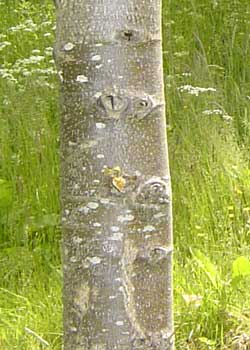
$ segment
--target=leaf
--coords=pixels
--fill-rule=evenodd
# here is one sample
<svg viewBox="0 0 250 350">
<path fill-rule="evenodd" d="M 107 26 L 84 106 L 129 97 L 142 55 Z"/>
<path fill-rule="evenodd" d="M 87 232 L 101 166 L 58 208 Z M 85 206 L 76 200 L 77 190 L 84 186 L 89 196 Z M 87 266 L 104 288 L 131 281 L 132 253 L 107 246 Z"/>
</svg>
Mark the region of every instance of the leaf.
<svg viewBox="0 0 250 350">
<path fill-rule="evenodd" d="M 191 249 L 191 253 L 194 259 L 200 268 L 200 269 L 204 271 L 209 280 L 216 289 L 222 287 L 221 278 L 219 273 L 216 268 L 216 267 L 210 260 L 210 259 L 201 252 L 198 250 L 192 251 Z"/>
<path fill-rule="evenodd" d="M 123 192 L 123 190 L 126 184 L 126 180 L 121 176 L 117 177 L 113 177 L 112 182 L 113 186 L 120 192 Z"/>
<path fill-rule="evenodd" d="M 9 181 L 2 179 L 0 179 L 0 209 L 6 209 L 12 204 L 13 198 L 13 192 L 11 187 L 11 183 Z"/>
<path fill-rule="evenodd" d="M 232 278 L 234 279 L 240 277 L 249 276 L 250 274 L 250 261 L 244 256 L 240 256 L 233 262 L 232 269 Z"/>
</svg>

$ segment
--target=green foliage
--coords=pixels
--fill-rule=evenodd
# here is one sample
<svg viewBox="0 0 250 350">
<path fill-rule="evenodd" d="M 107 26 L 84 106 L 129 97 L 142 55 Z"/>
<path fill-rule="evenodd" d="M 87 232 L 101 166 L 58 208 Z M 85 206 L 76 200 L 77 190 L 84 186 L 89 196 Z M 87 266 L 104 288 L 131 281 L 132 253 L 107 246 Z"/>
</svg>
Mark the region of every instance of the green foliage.
<svg viewBox="0 0 250 350">
<path fill-rule="evenodd" d="M 58 145 L 59 141 L 57 102 L 57 79 L 52 54 L 55 20 L 52 2 L 46 1 L 0 1 L 1 26 L 0 43 L 0 140 L 0 274 L 0 349 L 9 350 L 30 350 L 43 348 L 57 350 L 61 349 L 61 278 L 59 213 L 58 164 Z M 50 345 L 45 346 L 44 340 Z"/>
<path fill-rule="evenodd" d="M 243 348 L 243 335 L 249 332 L 249 317 L 246 313 L 250 306 L 248 289 L 249 281 L 250 199 L 249 185 L 250 115 L 249 93 L 250 67 L 248 63 L 250 23 L 250 4 L 245 0 L 230 1 L 182 0 L 177 2 L 165 0 L 163 4 L 163 36 L 169 151 L 173 190 L 175 250 L 175 295 L 176 349 L 224 349 Z"/>
<path fill-rule="evenodd" d="M 185 0 L 175 1 L 163 0 L 163 37 L 169 150 L 172 177 L 174 206 L 175 262 L 174 272 L 175 299 L 176 349 L 244 349 L 243 343 L 248 341 L 245 335 L 250 333 L 250 294 L 249 290 L 250 274 L 249 250 L 250 230 L 250 172 L 249 168 L 250 132 L 250 68 L 249 61 L 250 5 L 248 0 L 229 1 Z M 54 8 L 51 1 L 1 0 L 0 5 L 1 22 L 0 47 L 0 277 L 0 349 L 8 350 L 61 349 L 61 279 L 59 210 L 59 183 L 58 148 L 59 144 L 58 87 L 52 52 L 55 25 Z"/>
<path fill-rule="evenodd" d="M 220 289 L 222 288 L 221 279 L 219 272 L 218 272 L 216 267 L 210 260 L 210 259 L 201 252 L 199 250 L 195 250 L 194 253 L 191 249 L 192 257 L 193 255 L 193 260 L 197 263 L 198 267 L 205 273 L 209 281 L 211 282 L 214 289 Z"/>
<path fill-rule="evenodd" d="M 243 256 L 239 256 L 233 263 L 232 270 L 232 278 L 234 279 L 239 278 L 243 278 L 250 275 L 250 260 Z"/>
</svg>

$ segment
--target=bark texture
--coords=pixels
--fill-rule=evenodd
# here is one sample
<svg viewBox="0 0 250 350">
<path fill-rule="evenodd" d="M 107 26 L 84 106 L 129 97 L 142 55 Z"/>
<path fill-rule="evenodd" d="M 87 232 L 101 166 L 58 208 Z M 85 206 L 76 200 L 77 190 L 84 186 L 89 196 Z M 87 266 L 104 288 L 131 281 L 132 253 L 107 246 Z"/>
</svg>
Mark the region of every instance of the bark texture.
<svg viewBox="0 0 250 350">
<path fill-rule="evenodd" d="M 61 99 L 62 120 L 61 125 L 62 222 L 64 239 L 64 350 L 122 350 L 173 349 L 172 300 L 172 237 L 171 192 L 167 152 L 161 45 L 161 0 L 62 0 L 57 2 L 57 38 L 55 53 L 62 88 Z"/>
</svg>

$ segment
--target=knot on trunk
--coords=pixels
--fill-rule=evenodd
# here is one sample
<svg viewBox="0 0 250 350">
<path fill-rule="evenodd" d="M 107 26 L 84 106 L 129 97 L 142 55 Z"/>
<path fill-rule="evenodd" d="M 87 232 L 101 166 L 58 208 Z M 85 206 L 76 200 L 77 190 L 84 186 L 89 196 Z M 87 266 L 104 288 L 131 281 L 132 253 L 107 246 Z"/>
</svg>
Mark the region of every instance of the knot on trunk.
<svg viewBox="0 0 250 350">
<path fill-rule="evenodd" d="M 131 28 L 125 28 L 127 29 L 120 30 L 116 33 L 115 38 L 120 41 L 125 42 L 131 42 L 129 43 L 137 42 L 140 40 L 142 40 L 142 36 L 140 32 Z"/>
<path fill-rule="evenodd" d="M 159 177 L 154 176 L 148 180 L 141 185 L 138 189 L 137 195 L 136 198 L 138 202 L 145 203 L 145 201 L 149 204 L 166 204 L 170 202 L 170 197 L 169 184 L 166 180 Z"/>
<path fill-rule="evenodd" d="M 148 116 L 152 116 L 154 111 L 159 108 L 163 106 L 163 104 L 153 101 L 152 97 L 148 95 L 138 96 L 130 94 L 126 92 L 117 92 L 104 92 L 98 97 L 97 102 L 98 111 L 101 112 L 101 117 L 108 119 L 114 119 L 116 120 L 122 117 L 127 117 L 132 120 L 139 120 L 143 119 Z M 100 117 L 100 112 L 97 116 Z"/>
<path fill-rule="evenodd" d="M 148 96 L 146 97 L 141 98 L 137 98 L 134 100 L 133 107 L 133 113 L 135 118 L 141 119 L 147 116 L 153 109 L 153 103 L 150 97 Z"/>
<path fill-rule="evenodd" d="M 126 96 L 122 96 L 118 94 L 112 93 L 108 94 L 104 94 L 99 97 L 97 103 L 100 109 L 101 108 L 105 113 L 105 117 L 107 118 L 111 118 L 118 119 L 121 115 L 124 111 L 125 112 L 128 106 L 128 99 Z"/>
</svg>

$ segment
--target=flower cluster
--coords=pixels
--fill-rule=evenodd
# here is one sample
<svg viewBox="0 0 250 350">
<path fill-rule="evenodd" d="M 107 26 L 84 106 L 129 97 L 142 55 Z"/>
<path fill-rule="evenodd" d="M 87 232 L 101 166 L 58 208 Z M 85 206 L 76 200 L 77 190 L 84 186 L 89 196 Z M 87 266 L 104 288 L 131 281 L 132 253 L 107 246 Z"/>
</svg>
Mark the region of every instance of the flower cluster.
<svg viewBox="0 0 250 350">
<path fill-rule="evenodd" d="M 39 23 L 35 23 L 32 19 L 28 19 L 23 22 L 6 29 L 5 33 L 0 34 L 0 51 L 2 51 L 0 74 L 0 78 L 12 84 L 15 84 L 21 87 L 25 85 L 25 80 L 29 79 L 32 84 L 38 86 L 54 87 L 53 80 L 56 73 L 53 57 L 53 47 L 47 44 L 54 41 L 54 34 L 55 26 L 53 22 L 48 20 Z M 25 58 L 23 55 L 17 48 L 20 42 L 27 43 L 27 55 Z M 30 40 L 30 33 L 33 33 L 32 40 Z M 40 40 L 41 36 L 45 37 L 47 39 Z"/>
<path fill-rule="evenodd" d="M 195 87 L 191 85 L 185 85 L 178 87 L 178 89 L 181 92 L 185 92 L 189 94 L 197 96 L 201 93 L 210 92 L 216 92 L 216 90 L 215 88 L 207 87 L 209 88 L 197 87 L 197 86 Z"/>
</svg>

